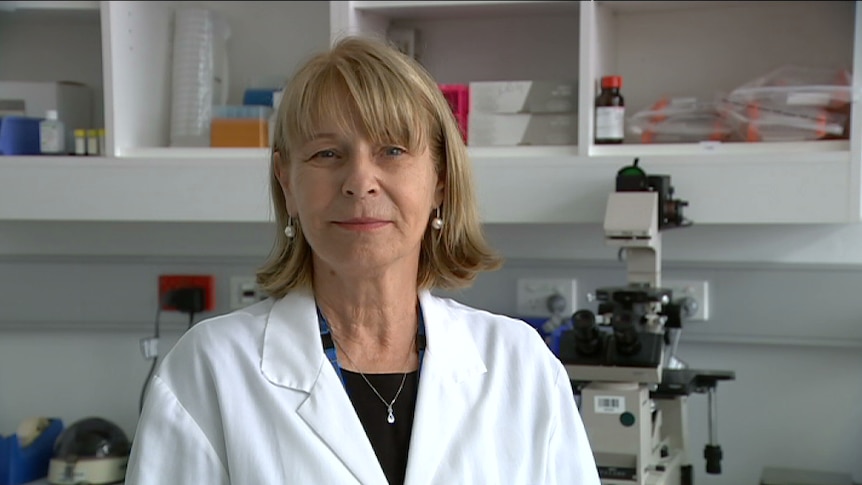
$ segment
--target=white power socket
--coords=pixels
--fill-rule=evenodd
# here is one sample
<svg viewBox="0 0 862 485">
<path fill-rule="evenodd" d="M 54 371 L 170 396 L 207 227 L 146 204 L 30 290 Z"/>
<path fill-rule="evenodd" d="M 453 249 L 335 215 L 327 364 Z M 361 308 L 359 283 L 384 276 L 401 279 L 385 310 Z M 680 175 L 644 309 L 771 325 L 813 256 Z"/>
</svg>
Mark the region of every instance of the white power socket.
<svg viewBox="0 0 862 485">
<path fill-rule="evenodd" d="M 661 287 L 672 290 L 672 297 L 675 302 L 685 298 L 689 298 L 694 301 L 696 308 L 693 308 L 694 312 L 690 316 L 683 315 L 683 320 L 694 321 L 707 321 L 710 315 L 709 286 L 708 281 L 704 280 L 667 280 L 662 282 Z"/>
<path fill-rule="evenodd" d="M 520 317 L 542 317 L 551 316 L 552 312 L 548 306 L 549 300 L 553 295 L 559 295 L 563 297 L 565 304 L 564 315 L 568 317 L 573 313 L 573 309 L 577 302 L 577 287 L 575 279 L 531 278 L 523 278 L 517 280 L 517 312 Z"/>
<path fill-rule="evenodd" d="M 263 297 L 259 290 L 254 276 L 232 276 L 229 281 L 230 289 L 230 310 L 236 310 L 248 306 L 261 300 Z"/>
</svg>

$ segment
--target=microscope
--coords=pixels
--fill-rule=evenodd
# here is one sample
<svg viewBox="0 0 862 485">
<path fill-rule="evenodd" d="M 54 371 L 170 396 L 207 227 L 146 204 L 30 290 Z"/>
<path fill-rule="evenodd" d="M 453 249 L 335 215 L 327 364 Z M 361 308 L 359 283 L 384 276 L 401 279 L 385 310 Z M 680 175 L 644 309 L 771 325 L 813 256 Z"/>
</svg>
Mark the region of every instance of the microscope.
<svg viewBox="0 0 862 485">
<path fill-rule="evenodd" d="M 570 328 L 560 333 L 558 352 L 579 398 L 580 413 L 587 432 L 603 485 L 692 485 L 694 476 L 689 454 L 687 399 L 691 393 L 707 393 L 709 410 L 709 441 L 704 450 L 707 474 L 721 473 L 722 451 L 715 438 L 717 420 L 715 394 L 718 381 L 735 379 L 734 372 L 689 369 L 675 354 L 686 306 L 682 300 L 675 300 L 671 290 L 661 287 L 661 230 L 691 226 L 682 211 L 689 203 L 674 198 L 669 175 L 646 175 L 635 158 L 634 163 L 617 171 L 615 191 L 609 195 L 603 226 L 607 245 L 618 248 L 626 263 L 628 282 L 625 286 L 598 288 L 594 293 L 598 311 L 578 310 L 573 314 Z"/>
</svg>

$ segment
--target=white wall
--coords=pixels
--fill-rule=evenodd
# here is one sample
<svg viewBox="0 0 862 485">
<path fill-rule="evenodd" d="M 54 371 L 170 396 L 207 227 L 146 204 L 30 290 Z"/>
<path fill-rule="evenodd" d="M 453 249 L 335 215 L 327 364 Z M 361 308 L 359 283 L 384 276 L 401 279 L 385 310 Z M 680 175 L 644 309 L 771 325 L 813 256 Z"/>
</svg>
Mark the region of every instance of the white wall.
<svg viewBox="0 0 862 485">
<path fill-rule="evenodd" d="M 695 220 L 694 226 L 683 229 L 674 229 L 663 232 L 663 261 L 732 262 L 750 262 L 834 264 L 862 264 L 862 224 L 831 225 L 719 225 L 699 226 Z M 493 226 L 486 231 L 510 257 L 549 259 L 615 259 L 617 253 L 604 246 L 603 233 L 598 225 L 539 225 L 520 227 Z"/>
<path fill-rule="evenodd" d="M 0 221 L 0 254 L 9 254 L 192 255 L 226 254 L 236 256 L 259 256 L 261 250 L 268 250 L 273 229 L 264 224 L 224 224 L 147 223 L 117 224 L 94 222 L 42 222 Z M 762 262 L 794 264 L 804 263 L 845 265 L 862 263 L 862 224 L 786 225 L 719 225 L 699 226 L 696 221 L 693 227 L 663 231 L 663 261 L 729 263 Z M 493 225 L 486 228 L 486 233 L 508 258 L 531 259 L 614 260 L 617 253 L 605 246 L 601 229 L 598 225 Z"/>
<path fill-rule="evenodd" d="M 690 399 L 692 451 L 698 483 L 726 484 L 755 483 L 763 466 L 793 466 L 853 473 L 857 482 L 862 478 L 862 409 L 857 404 L 862 401 L 862 301 L 853 296 L 862 285 L 862 251 L 849 251 L 862 243 L 856 228 L 690 228 L 665 238 L 666 254 L 677 256 L 665 262 L 665 275 L 707 277 L 714 284 L 712 320 L 690 325 L 684 330 L 679 356 L 696 368 L 734 370 L 737 380 L 718 385 L 719 439 L 725 454 L 723 475 L 706 476 L 700 456 L 706 440 L 706 396 L 697 394 Z M 132 437 L 135 428 L 140 389 L 149 367 L 138 349 L 139 340 L 152 334 L 157 275 L 168 272 L 211 273 L 217 278 L 217 314 L 226 310 L 227 279 L 232 275 L 251 274 L 267 254 L 274 228 L 264 225 L 48 223 L 6 223 L 0 223 L 0 433 L 9 434 L 23 417 L 40 414 L 58 416 L 69 422 L 94 414 L 114 420 Z M 588 305 L 582 294 L 599 285 L 620 283 L 624 274 L 612 250 L 603 247 L 597 226 L 576 228 L 490 227 L 487 232 L 510 259 L 501 271 L 482 275 L 470 289 L 451 293 L 465 302 L 503 313 L 511 313 L 516 279 L 527 275 L 577 277 L 583 306 Z M 167 314 L 163 316 L 163 354 L 182 332 L 186 321 L 181 315 Z M 844 248 L 845 258 L 835 258 L 838 247 Z M 807 338 L 823 332 L 830 338 Z"/>
</svg>

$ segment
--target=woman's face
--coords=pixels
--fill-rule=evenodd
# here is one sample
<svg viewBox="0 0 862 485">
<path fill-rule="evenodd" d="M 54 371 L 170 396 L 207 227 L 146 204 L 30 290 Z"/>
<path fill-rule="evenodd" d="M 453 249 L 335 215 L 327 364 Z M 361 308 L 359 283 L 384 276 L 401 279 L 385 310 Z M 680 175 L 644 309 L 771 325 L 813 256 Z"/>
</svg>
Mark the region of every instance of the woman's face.
<svg viewBox="0 0 862 485">
<path fill-rule="evenodd" d="M 288 211 L 300 220 L 303 233 L 313 250 L 316 270 L 330 270 L 340 274 L 371 275 L 402 266 L 414 270 L 418 267 L 421 243 L 433 211 L 443 200 L 443 184 L 427 147 L 416 153 L 408 153 L 407 148 L 393 144 L 374 144 L 360 134 L 340 132 L 334 125 L 323 123 L 310 141 L 294 150 L 290 163 L 278 164 L 277 176 L 285 194 Z"/>
</svg>

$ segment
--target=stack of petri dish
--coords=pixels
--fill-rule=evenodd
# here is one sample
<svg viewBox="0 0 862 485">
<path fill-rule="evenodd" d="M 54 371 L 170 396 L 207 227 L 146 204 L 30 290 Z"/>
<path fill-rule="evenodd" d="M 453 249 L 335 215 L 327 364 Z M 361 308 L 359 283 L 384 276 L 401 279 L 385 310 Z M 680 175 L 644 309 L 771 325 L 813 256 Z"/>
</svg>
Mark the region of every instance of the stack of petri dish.
<svg viewBox="0 0 862 485">
<path fill-rule="evenodd" d="M 176 9 L 174 21 L 174 39 L 172 55 L 171 113 L 170 126 L 170 146 L 175 147 L 205 147 L 210 145 L 210 126 L 214 106 L 227 104 L 228 74 L 227 43 L 230 36 L 230 29 L 225 19 L 217 12 L 209 8 L 197 6 L 184 6 Z"/>
</svg>

